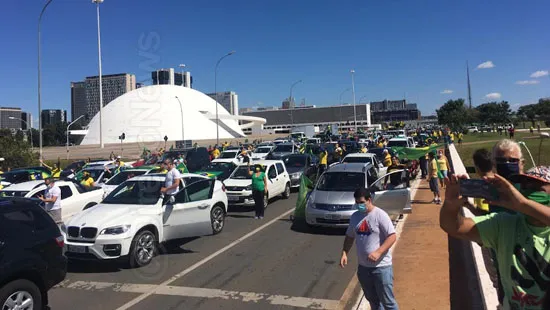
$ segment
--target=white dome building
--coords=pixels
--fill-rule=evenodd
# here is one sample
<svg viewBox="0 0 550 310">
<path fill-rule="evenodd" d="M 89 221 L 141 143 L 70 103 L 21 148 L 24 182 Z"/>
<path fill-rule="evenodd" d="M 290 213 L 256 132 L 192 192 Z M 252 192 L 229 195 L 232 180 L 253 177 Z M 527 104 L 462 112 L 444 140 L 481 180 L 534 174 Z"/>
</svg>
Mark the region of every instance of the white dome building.
<svg viewBox="0 0 550 310">
<path fill-rule="evenodd" d="M 103 108 L 103 144 L 120 143 L 119 136 L 125 132 L 125 143 L 162 141 L 166 135 L 170 141 L 183 140 L 193 140 L 216 139 L 216 102 L 205 94 L 193 89 L 179 86 L 167 85 L 154 85 L 140 88 L 127 93 L 115 99 Z M 262 118 L 246 116 L 237 116 L 229 114 L 225 108 L 218 103 L 219 133 L 219 139 L 227 139 L 245 137 L 242 129 L 257 125 L 265 124 L 266 120 Z M 92 119 L 81 145 L 100 144 L 99 136 L 100 128 L 98 112 Z M 239 121 L 249 121 L 243 125 L 239 125 Z"/>
</svg>

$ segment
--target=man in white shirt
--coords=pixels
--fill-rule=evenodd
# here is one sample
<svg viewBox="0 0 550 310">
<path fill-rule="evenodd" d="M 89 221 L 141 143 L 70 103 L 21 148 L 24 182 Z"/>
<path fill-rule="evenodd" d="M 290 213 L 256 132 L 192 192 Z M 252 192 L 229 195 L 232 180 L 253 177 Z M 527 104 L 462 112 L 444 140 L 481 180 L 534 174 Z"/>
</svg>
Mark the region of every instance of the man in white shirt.
<svg viewBox="0 0 550 310">
<path fill-rule="evenodd" d="M 47 187 L 45 191 L 45 196 L 39 196 L 39 199 L 45 203 L 45 209 L 46 211 L 58 225 L 62 224 L 61 196 L 61 192 L 59 187 L 55 185 L 54 179 L 48 178 L 44 181 Z"/>
<path fill-rule="evenodd" d="M 161 188 L 161 193 L 164 193 L 168 195 L 173 195 L 177 193 L 181 180 L 181 176 L 180 172 L 176 168 L 176 167 L 171 159 L 166 159 L 163 163 L 164 169 L 168 170 L 165 181 L 165 186 Z"/>
</svg>

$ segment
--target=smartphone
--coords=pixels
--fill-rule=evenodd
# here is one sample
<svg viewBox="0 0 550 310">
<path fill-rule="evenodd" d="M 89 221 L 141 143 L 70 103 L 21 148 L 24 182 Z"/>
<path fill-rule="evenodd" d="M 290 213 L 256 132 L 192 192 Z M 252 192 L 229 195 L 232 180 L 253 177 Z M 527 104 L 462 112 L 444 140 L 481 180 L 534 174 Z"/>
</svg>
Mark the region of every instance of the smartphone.
<svg viewBox="0 0 550 310">
<path fill-rule="evenodd" d="M 484 180 L 480 179 L 460 179 L 459 182 L 460 191 L 460 195 L 464 197 L 481 198 L 488 200 L 498 200 L 498 192 L 494 186 L 488 182 Z"/>
</svg>

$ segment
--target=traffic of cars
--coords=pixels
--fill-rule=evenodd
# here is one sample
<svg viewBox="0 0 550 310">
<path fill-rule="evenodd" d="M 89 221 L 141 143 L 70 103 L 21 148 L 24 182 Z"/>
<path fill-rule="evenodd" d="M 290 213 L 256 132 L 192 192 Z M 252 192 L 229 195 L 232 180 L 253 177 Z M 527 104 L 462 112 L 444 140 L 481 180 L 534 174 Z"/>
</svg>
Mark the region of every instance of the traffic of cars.
<svg viewBox="0 0 550 310">
<path fill-rule="evenodd" d="M 354 211 L 353 191 L 362 185 L 372 192 L 376 204 L 391 214 L 411 213 L 411 194 L 408 180 L 414 176 L 409 167 L 398 171 L 392 170 L 391 174 L 399 175 L 400 185 L 388 188 L 383 148 L 377 148 L 373 139 L 354 137 L 306 137 L 302 134 L 244 146 L 226 146 L 217 158 L 212 158 L 212 153 L 204 147 L 168 151 L 163 154 L 150 154 L 135 162 L 122 163 L 114 160 L 76 161 L 58 174 L 55 184 L 60 188 L 63 224 L 58 227 L 43 209 L 44 205 L 38 198 L 44 195 L 46 188 L 45 180 L 54 174 L 44 167 L 19 168 L 2 174 L 2 187 L 0 191 L 0 229 L 9 235 L 16 231 L 25 231 L 13 239 L 19 242 L 43 242 L 46 253 L 25 253 L 26 248 L 1 257 L 0 305 L 22 302 L 28 304 L 47 304 L 47 290 L 65 278 L 67 263 L 89 260 L 111 261 L 133 268 L 138 268 L 149 264 L 158 252 L 158 244 L 171 240 L 219 234 L 224 229 L 229 208 L 243 209 L 253 206 L 251 166 L 261 166 L 267 177 L 267 189 L 264 200 L 265 209 L 274 197 L 290 198 L 291 190 L 300 188 L 304 176 L 315 184 L 307 198 L 305 221 L 309 226 L 332 227 L 345 227 Z M 181 181 L 174 196 L 161 194 L 168 173 L 160 164 L 167 159 L 174 160 L 181 173 Z M 29 263 L 38 267 L 33 269 L 33 278 L 23 277 L 30 272 L 18 255 L 27 255 L 35 257 Z M 412 137 L 400 136 L 388 140 L 401 146 L 414 147 Z M 319 174 L 320 153 L 326 150 L 328 168 Z M 0 247 L 10 248 L 14 243 L 1 241 Z M 32 235 L 40 233 L 40 238 L 34 240 Z M 340 147 L 346 152 L 337 154 Z M 362 152 L 368 146 L 368 153 Z M 86 183 L 87 178 L 94 180 Z"/>
</svg>

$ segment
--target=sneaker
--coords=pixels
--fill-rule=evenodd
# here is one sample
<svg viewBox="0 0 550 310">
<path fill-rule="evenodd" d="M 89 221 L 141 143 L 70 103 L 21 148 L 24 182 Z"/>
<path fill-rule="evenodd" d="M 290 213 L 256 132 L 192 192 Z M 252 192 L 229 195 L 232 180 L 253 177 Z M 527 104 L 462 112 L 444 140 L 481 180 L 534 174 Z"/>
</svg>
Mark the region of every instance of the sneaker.
<svg viewBox="0 0 550 310">
<path fill-rule="evenodd" d="M 441 200 L 439 198 L 437 201 L 436 199 L 436 204 L 439 204 L 437 205 L 441 204 Z"/>
<path fill-rule="evenodd" d="M 255 216 L 254 219 L 259 219 L 259 217 L 257 216 Z"/>
<path fill-rule="evenodd" d="M 259 219 L 263 219 L 265 217 L 261 216 L 260 215 Z"/>
</svg>

